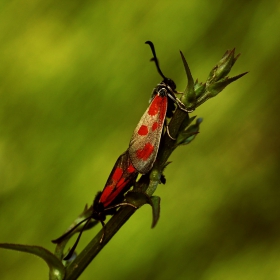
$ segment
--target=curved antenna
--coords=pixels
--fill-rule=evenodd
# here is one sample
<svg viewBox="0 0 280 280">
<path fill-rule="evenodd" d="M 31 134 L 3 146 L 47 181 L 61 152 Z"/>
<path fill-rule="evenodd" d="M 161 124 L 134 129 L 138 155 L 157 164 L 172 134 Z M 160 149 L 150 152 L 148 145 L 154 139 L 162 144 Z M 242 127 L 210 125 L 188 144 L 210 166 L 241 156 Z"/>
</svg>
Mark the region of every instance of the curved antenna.
<svg viewBox="0 0 280 280">
<path fill-rule="evenodd" d="M 81 221 L 68 231 L 58 238 L 54 240 L 51 240 L 52 243 L 57 244 L 61 243 L 65 238 L 69 236 L 70 237 L 69 235 L 74 232 L 74 230 L 80 226 L 80 225 L 86 221 L 88 221 L 91 217 L 87 218 L 86 218 Z"/>
<path fill-rule="evenodd" d="M 76 248 L 78 244 L 82 234 L 86 228 L 89 223 L 91 219 L 91 217 L 87 218 L 87 220 L 81 231 L 80 231 L 78 236 L 73 246 L 68 253 L 63 259 L 64 260 L 69 260 L 72 256 L 75 251 Z M 85 221 L 84 219 L 83 222 Z"/>
<path fill-rule="evenodd" d="M 150 60 L 155 61 L 156 66 L 159 73 L 165 81 L 167 79 L 162 72 L 159 66 L 159 64 L 156 54 L 155 50 L 154 45 L 151 41 L 146 41 L 145 44 L 148 44 L 150 47 L 152 51 L 154 57 Z"/>
</svg>

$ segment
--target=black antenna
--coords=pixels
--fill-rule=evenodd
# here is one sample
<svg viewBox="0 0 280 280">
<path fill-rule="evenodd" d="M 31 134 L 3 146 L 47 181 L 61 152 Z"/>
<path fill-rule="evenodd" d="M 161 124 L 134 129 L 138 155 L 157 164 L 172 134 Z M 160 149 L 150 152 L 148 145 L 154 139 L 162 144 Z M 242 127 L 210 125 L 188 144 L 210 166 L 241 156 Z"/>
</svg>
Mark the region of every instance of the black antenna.
<svg viewBox="0 0 280 280">
<path fill-rule="evenodd" d="M 154 45 L 151 41 L 146 41 L 145 44 L 148 44 L 150 47 L 152 51 L 154 57 L 150 60 L 155 61 L 156 66 L 159 73 L 165 81 L 167 79 L 162 72 L 159 66 L 159 64 L 156 54 L 155 50 Z"/>
</svg>

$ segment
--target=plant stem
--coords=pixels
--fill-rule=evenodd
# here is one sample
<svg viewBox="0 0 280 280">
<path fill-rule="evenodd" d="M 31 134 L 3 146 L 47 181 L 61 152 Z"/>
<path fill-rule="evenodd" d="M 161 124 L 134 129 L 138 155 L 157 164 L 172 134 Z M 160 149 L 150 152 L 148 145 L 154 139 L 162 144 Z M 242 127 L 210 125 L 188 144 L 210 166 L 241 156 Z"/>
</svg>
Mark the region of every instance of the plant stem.
<svg viewBox="0 0 280 280">
<path fill-rule="evenodd" d="M 77 279 L 94 258 L 110 240 L 117 232 L 122 226 L 131 216 L 135 212 L 135 208 L 129 206 L 125 206 L 120 209 L 108 222 L 105 227 L 105 236 L 103 241 L 100 245 L 100 239 L 103 232 L 103 228 L 94 238 L 76 258 L 66 269 L 66 273 L 65 280 L 73 280 Z"/>
</svg>

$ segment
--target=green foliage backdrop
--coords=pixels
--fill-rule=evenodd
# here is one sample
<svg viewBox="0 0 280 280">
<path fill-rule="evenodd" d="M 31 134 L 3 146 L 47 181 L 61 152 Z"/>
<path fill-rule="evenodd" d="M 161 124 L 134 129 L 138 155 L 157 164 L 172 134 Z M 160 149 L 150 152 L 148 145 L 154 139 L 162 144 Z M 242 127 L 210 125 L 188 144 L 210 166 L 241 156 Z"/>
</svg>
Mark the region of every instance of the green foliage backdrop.
<svg viewBox="0 0 280 280">
<path fill-rule="evenodd" d="M 231 75 L 249 71 L 248 75 L 231 85 L 220 95 L 201 106 L 194 114 L 204 118 L 199 135 L 191 145 L 179 148 L 171 157 L 172 163 L 166 170 L 167 184 L 158 188 L 156 194 L 162 197 L 161 217 L 156 229 L 150 230 L 151 211 L 148 205 L 139 210 L 110 242 L 79 279 L 197 279 L 201 280 L 224 279 L 279 279 L 280 247 L 279 124 L 280 89 L 279 84 L 280 63 L 279 50 L 280 5 L 278 1 L 136 1 L 1 1 L 0 9 L 0 242 L 41 245 L 53 251 L 54 247 L 50 240 L 59 236 L 82 210 L 86 203 L 91 204 L 96 192 L 102 189 L 117 158 L 127 147 L 133 130 L 147 106 L 151 90 L 161 79 L 150 61 L 151 53 L 144 41 L 154 41 L 164 74 L 174 79 L 180 91 L 186 87 L 186 78 L 178 49 L 184 53 L 195 78 L 205 81 L 209 71 L 228 49 L 235 47 L 242 55 L 234 67 Z M 0 279 L 47 279 L 48 268 L 40 259 L 22 253 L 0 250 Z M 79 249 L 98 231 L 99 227 L 84 234 Z"/>
</svg>

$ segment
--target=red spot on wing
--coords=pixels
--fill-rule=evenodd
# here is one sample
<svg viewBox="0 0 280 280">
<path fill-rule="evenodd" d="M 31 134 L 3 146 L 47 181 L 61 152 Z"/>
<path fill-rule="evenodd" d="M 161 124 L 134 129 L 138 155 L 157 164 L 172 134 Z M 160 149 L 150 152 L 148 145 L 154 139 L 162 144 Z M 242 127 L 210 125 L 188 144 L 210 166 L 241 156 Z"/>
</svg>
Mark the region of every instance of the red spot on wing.
<svg viewBox="0 0 280 280">
<path fill-rule="evenodd" d="M 120 180 L 121 176 L 122 178 L 123 172 L 122 168 L 117 167 L 115 171 L 112 176 L 112 180 L 115 181 L 116 181 Z"/>
<path fill-rule="evenodd" d="M 103 204 L 104 208 L 108 207 L 118 196 L 119 194 L 123 192 L 123 191 L 129 183 L 131 179 L 129 178 L 123 177 L 119 179 L 121 180 L 111 182 L 113 183 L 111 184 L 113 185 L 106 185 L 106 186 L 103 191 L 99 200 L 99 202 Z"/>
<path fill-rule="evenodd" d="M 116 187 L 118 188 L 123 186 L 124 184 L 125 182 L 126 184 L 126 179 L 125 178 L 121 178 L 117 184 Z"/>
<path fill-rule="evenodd" d="M 132 173 L 136 171 L 136 170 L 133 165 L 129 165 L 131 166 L 128 166 L 127 171 L 130 173 Z"/>
<path fill-rule="evenodd" d="M 148 112 L 148 114 L 152 116 L 156 115 L 159 111 L 162 105 L 162 103 L 164 100 L 164 98 L 159 96 L 156 96 L 153 100 L 151 104 L 150 105 Z"/>
<path fill-rule="evenodd" d="M 158 122 L 154 122 L 152 126 L 152 131 L 155 131 L 158 127 Z"/>
<path fill-rule="evenodd" d="M 164 104 L 164 109 L 160 111 L 159 119 L 161 123 L 163 123 L 166 116 L 167 103 Z"/>
<path fill-rule="evenodd" d="M 111 205 L 113 201 L 117 198 L 119 194 L 123 192 L 124 188 L 129 184 L 130 180 L 131 179 L 127 178 L 122 177 L 119 181 L 114 183 L 114 185 L 112 185 L 106 186 L 106 187 L 103 191 L 99 201 L 100 202 L 103 204 L 104 208 L 105 208 Z"/>
<path fill-rule="evenodd" d="M 141 126 L 138 131 L 138 134 L 142 136 L 149 134 L 148 133 L 148 127 L 145 125 L 141 125 Z"/>
<path fill-rule="evenodd" d="M 144 160 L 144 161 L 148 159 L 153 152 L 154 150 L 154 146 L 150 143 L 146 143 L 143 149 L 140 149 L 136 151 L 136 154 L 137 158 Z"/>
<path fill-rule="evenodd" d="M 106 201 L 111 194 L 114 188 L 115 187 L 111 185 L 107 185 L 105 189 L 104 187 L 104 189 L 101 196 L 99 201 L 103 203 L 104 205 Z"/>
</svg>

